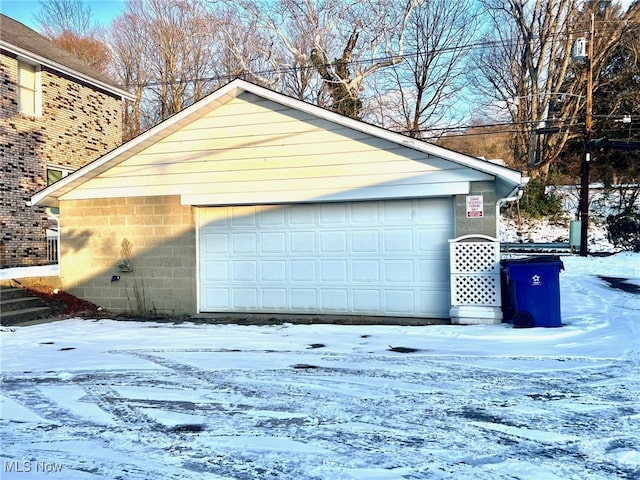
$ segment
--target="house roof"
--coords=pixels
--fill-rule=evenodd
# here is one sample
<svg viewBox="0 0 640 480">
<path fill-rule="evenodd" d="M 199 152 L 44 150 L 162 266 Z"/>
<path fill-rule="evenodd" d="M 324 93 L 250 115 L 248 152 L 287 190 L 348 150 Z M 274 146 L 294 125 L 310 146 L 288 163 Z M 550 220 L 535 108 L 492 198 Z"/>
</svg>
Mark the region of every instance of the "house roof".
<svg viewBox="0 0 640 480">
<path fill-rule="evenodd" d="M 97 71 L 90 66 L 25 25 L 5 15 L 0 14 L 0 47 L 19 56 L 54 69 L 109 92 L 118 96 L 130 99 L 134 98 L 130 93 L 124 90 L 111 79 Z"/>
<path fill-rule="evenodd" d="M 469 156 L 375 126 L 364 122 L 346 117 L 329 110 L 322 108 L 239 79 L 236 79 L 201 100 L 179 112 L 147 131 L 39 192 L 32 197 L 31 204 L 40 205 L 57 206 L 59 198 L 159 142 L 188 125 L 246 92 L 287 107 L 333 123 L 337 125 L 417 151 L 431 157 L 436 157 L 496 178 L 498 194 L 506 196 L 527 182 L 520 172 L 478 158 Z"/>
</svg>

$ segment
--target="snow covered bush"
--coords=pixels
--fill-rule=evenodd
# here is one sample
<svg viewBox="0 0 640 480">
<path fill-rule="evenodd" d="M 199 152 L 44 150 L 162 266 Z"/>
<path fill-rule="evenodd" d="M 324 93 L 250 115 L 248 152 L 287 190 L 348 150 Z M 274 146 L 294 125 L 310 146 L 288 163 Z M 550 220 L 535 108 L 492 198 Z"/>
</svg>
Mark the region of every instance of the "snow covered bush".
<svg viewBox="0 0 640 480">
<path fill-rule="evenodd" d="M 640 252 L 640 210 L 633 208 L 616 215 L 609 215 L 606 220 L 609 240 L 617 247 L 636 252 Z"/>
</svg>

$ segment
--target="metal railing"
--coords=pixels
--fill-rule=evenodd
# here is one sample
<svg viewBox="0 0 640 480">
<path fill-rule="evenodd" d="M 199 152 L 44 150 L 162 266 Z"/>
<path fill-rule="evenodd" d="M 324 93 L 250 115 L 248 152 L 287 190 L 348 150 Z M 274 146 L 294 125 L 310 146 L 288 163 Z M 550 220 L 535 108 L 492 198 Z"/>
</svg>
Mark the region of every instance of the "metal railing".
<svg viewBox="0 0 640 480">
<path fill-rule="evenodd" d="M 46 234 L 46 243 L 47 247 L 46 250 L 47 262 L 50 264 L 55 264 L 59 263 L 59 229 L 47 229 Z"/>
</svg>

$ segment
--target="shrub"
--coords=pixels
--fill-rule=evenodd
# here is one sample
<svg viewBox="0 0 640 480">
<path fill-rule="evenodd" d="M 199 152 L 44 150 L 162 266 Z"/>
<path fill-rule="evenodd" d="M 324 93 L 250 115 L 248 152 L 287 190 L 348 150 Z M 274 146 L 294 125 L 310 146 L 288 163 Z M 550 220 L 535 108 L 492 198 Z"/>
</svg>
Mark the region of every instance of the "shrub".
<svg viewBox="0 0 640 480">
<path fill-rule="evenodd" d="M 640 252 L 640 210 L 633 208 L 616 215 L 609 215 L 606 220 L 609 240 L 617 247 L 636 252 Z"/>
<path fill-rule="evenodd" d="M 562 212 L 562 204 L 560 196 L 554 192 L 546 192 L 544 183 L 538 179 L 532 179 L 528 184 L 525 190 L 523 197 L 520 201 L 520 211 L 525 217 L 534 218 L 540 218 L 548 216 L 556 216 Z"/>
</svg>

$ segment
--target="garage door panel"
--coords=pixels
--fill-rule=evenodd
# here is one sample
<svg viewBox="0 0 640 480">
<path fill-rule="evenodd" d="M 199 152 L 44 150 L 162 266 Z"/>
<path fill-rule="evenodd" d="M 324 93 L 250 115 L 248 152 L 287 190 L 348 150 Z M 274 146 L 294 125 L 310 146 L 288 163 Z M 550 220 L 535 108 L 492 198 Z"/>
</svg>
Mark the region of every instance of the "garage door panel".
<svg viewBox="0 0 640 480">
<path fill-rule="evenodd" d="M 291 254 L 312 254 L 316 252 L 315 232 L 311 231 L 296 231 L 289 233 L 290 251 Z"/>
<path fill-rule="evenodd" d="M 288 211 L 289 215 L 289 225 L 307 225 L 311 226 L 316 224 L 315 218 L 316 214 L 315 205 L 303 204 L 305 205 L 296 205 L 290 206 Z"/>
<path fill-rule="evenodd" d="M 257 261 L 247 261 L 242 260 L 238 261 L 232 261 L 232 281 L 237 282 L 256 282 L 257 278 Z"/>
<path fill-rule="evenodd" d="M 417 297 L 417 307 L 420 311 L 441 310 L 448 310 L 450 307 L 449 301 L 450 295 L 449 289 L 438 285 L 432 285 L 432 288 L 426 289 L 421 289 Z"/>
<path fill-rule="evenodd" d="M 385 311 L 389 314 L 405 316 L 409 316 L 415 312 L 415 293 L 413 290 L 405 289 L 388 289 L 384 291 L 385 305 Z"/>
<path fill-rule="evenodd" d="M 341 225 L 346 225 L 347 219 L 346 208 L 346 204 L 336 203 L 330 203 L 326 204 L 321 204 L 319 208 L 320 215 L 319 216 L 319 225 L 327 225 L 333 227 Z"/>
<path fill-rule="evenodd" d="M 417 274 L 415 280 L 422 284 L 427 283 L 431 284 L 432 283 L 440 285 L 440 282 L 435 282 L 433 272 L 448 270 L 448 263 L 440 257 L 433 256 L 417 259 L 414 263 Z"/>
<path fill-rule="evenodd" d="M 383 253 L 404 253 L 413 252 L 413 231 L 410 229 L 403 229 L 400 228 L 396 229 L 383 231 Z"/>
<path fill-rule="evenodd" d="M 350 252 L 353 254 L 369 254 L 378 253 L 380 245 L 379 232 L 376 230 L 355 230 L 351 232 L 351 247 Z"/>
<path fill-rule="evenodd" d="M 437 199 L 432 199 L 431 208 L 419 208 L 414 211 L 414 223 L 420 225 L 427 225 L 431 227 L 440 226 L 447 227 L 452 223 L 453 213 L 451 209 L 451 200 L 446 198 L 441 198 Z"/>
<path fill-rule="evenodd" d="M 243 206 L 239 207 L 230 207 L 228 218 L 230 219 L 230 223 L 232 227 L 256 227 L 257 223 L 256 212 L 257 212 L 256 207 L 250 206 Z"/>
<path fill-rule="evenodd" d="M 229 281 L 230 277 L 229 272 L 229 265 L 228 261 L 212 261 L 210 260 L 203 263 L 202 270 L 202 276 L 204 281 L 211 282 L 225 282 Z"/>
<path fill-rule="evenodd" d="M 257 245 L 257 233 L 233 233 L 231 239 L 232 251 L 236 254 L 254 254 L 258 252 Z"/>
<path fill-rule="evenodd" d="M 351 203 L 350 216 L 352 226 L 353 225 L 365 225 L 369 226 L 378 224 L 379 220 L 379 214 L 378 203 L 374 206 L 369 202 L 363 202 L 361 203 Z"/>
<path fill-rule="evenodd" d="M 320 232 L 319 237 L 319 254 L 326 253 L 333 254 L 337 253 L 346 254 L 347 250 L 347 232 L 343 231 L 330 230 Z"/>
<path fill-rule="evenodd" d="M 257 288 L 234 288 L 232 291 L 233 302 L 233 306 L 235 310 L 242 311 L 249 311 L 258 309 L 259 305 L 258 300 L 259 293 Z"/>
<path fill-rule="evenodd" d="M 292 310 L 302 312 L 304 313 L 316 311 L 317 307 L 316 296 L 316 289 L 295 288 L 291 288 L 291 302 Z M 283 307 L 284 310 L 287 307 Z"/>
<path fill-rule="evenodd" d="M 385 283 L 414 283 L 414 259 L 389 259 L 384 261 L 384 276 L 383 276 Z"/>
<path fill-rule="evenodd" d="M 262 304 L 265 309 L 269 309 L 273 311 L 277 311 L 281 310 L 283 305 L 287 305 L 287 289 L 283 287 L 284 288 L 264 288 L 262 291 Z"/>
<path fill-rule="evenodd" d="M 380 314 L 382 311 L 382 298 L 380 290 L 374 289 L 363 289 L 355 288 L 352 290 L 353 304 L 353 309 L 354 313 L 365 314 Z"/>
<path fill-rule="evenodd" d="M 204 305 L 204 311 L 227 311 L 230 304 L 231 293 L 229 288 L 220 288 L 210 287 L 205 290 L 202 300 Z"/>
<path fill-rule="evenodd" d="M 340 260 L 337 259 L 333 260 L 320 260 L 320 282 L 334 282 L 347 283 L 347 278 L 348 262 L 345 260 Z"/>
<path fill-rule="evenodd" d="M 226 254 L 228 251 L 227 234 L 222 234 L 208 233 L 203 236 L 203 240 L 201 243 L 202 252 L 204 255 L 211 254 Z"/>
<path fill-rule="evenodd" d="M 275 253 L 282 254 L 286 253 L 286 234 L 283 232 L 275 232 L 273 233 L 261 233 L 259 238 L 260 252 L 266 254 L 270 254 Z"/>
<path fill-rule="evenodd" d="M 279 226 L 285 226 L 285 209 L 278 207 L 271 208 L 265 208 L 261 213 L 260 218 L 259 216 L 261 226 L 266 226 L 270 227 Z"/>
<path fill-rule="evenodd" d="M 200 310 L 204 312 L 270 312 L 390 315 L 427 317 L 447 317 L 449 312 L 448 273 L 448 239 L 453 236 L 453 203 L 451 199 L 423 199 L 419 200 L 381 201 L 332 204 L 203 208 L 199 216 L 200 260 Z"/>
<path fill-rule="evenodd" d="M 319 294 L 320 294 L 321 310 L 328 312 L 333 312 L 338 313 L 347 311 L 349 308 L 348 295 L 346 290 L 342 289 L 320 289 Z"/>
<path fill-rule="evenodd" d="M 417 232 L 417 248 L 419 252 L 424 253 L 432 252 L 442 254 L 448 252 L 448 241 L 451 233 L 449 228 L 441 227 L 431 228 L 427 230 Z"/>
<path fill-rule="evenodd" d="M 261 281 L 266 282 L 279 282 L 284 283 L 287 281 L 286 268 L 286 261 L 282 260 L 264 260 L 260 262 L 260 277 Z"/>
<path fill-rule="evenodd" d="M 316 260 L 291 260 L 289 264 L 290 266 L 290 277 L 291 281 L 296 282 L 314 282 L 316 279 Z"/>
<path fill-rule="evenodd" d="M 351 262 L 351 281 L 354 283 L 373 283 L 378 284 L 382 278 L 381 271 L 381 261 L 377 259 L 353 259 Z"/>
<path fill-rule="evenodd" d="M 413 216 L 414 214 L 412 201 L 408 200 L 406 201 L 398 200 L 400 201 L 388 202 L 382 203 L 383 211 L 382 222 L 386 225 L 407 225 L 413 223 Z"/>
</svg>

